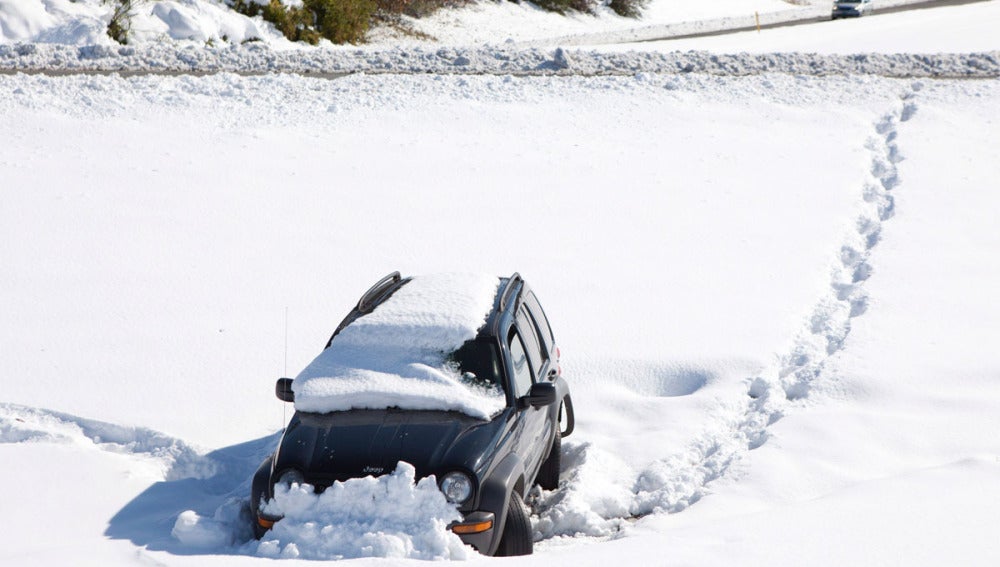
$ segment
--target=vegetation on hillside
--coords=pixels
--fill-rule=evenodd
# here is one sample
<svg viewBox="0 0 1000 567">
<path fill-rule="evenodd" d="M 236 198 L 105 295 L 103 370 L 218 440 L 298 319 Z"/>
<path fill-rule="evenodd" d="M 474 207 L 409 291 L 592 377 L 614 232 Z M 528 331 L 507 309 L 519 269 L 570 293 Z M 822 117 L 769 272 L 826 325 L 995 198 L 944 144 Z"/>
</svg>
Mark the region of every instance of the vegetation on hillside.
<svg viewBox="0 0 1000 567">
<path fill-rule="evenodd" d="M 227 4 L 237 12 L 252 17 L 259 16 L 271 23 L 290 41 L 302 41 L 314 45 L 324 38 L 336 44 L 362 44 L 372 24 L 381 23 L 402 29 L 401 16 L 417 18 L 428 16 L 443 7 L 463 4 L 471 0 L 302 0 L 294 4 L 284 0 L 225 0 Z M 621 16 L 637 18 L 648 0 L 534 0 L 535 4 L 544 9 L 562 14 L 577 13 L 594 14 L 598 6 L 605 5 Z M 108 35 L 121 44 L 128 43 L 132 11 L 141 0 L 102 0 L 114 7 L 108 26 Z"/>
</svg>

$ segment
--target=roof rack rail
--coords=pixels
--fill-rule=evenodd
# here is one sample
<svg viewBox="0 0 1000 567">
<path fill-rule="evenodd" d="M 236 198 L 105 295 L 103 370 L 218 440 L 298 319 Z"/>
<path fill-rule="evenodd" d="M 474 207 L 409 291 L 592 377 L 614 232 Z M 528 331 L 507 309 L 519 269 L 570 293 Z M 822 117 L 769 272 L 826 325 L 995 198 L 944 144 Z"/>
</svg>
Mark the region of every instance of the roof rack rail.
<svg viewBox="0 0 1000 567">
<path fill-rule="evenodd" d="M 381 279 L 365 292 L 358 302 L 357 307 L 358 311 L 364 313 L 368 313 L 377 306 L 385 292 L 389 287 L 401 281 L 401 275 L 399 271 L 394 271 Z"/>
<path fill-rule="evenodd" d="M 506 307 L 511 295 L 515 288 L 515 283 L 523 282 L 522 278 L 518 272 L 514 272 L 509 278 L 502 291 L 500 303 L 500 310 L 503 311 Z"/>
</svg>

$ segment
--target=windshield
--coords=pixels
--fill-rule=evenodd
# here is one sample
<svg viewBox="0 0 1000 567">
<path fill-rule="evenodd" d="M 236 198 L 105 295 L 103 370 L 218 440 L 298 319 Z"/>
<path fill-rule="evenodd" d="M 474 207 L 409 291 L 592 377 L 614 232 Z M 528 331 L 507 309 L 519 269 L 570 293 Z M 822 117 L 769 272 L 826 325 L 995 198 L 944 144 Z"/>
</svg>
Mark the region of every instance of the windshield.
<svg viewBox="0 0 1000 567">
<path fill-rule="evenodd" d="M 495 344 L 487 339 L 473 339 L 466 342 L 448 357 L 448 362 L 467 385 L 503 393 L 498 352 Z"/>
</svg>

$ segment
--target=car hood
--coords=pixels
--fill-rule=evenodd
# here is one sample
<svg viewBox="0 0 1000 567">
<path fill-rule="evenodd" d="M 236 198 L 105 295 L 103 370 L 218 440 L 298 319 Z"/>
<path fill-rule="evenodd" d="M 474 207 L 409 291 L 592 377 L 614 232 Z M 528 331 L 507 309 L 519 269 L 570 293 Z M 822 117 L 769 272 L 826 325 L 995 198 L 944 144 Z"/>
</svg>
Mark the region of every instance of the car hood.
<svg viewBox="0 0 1000 567">
<path fill-rule="evenodd" d="M 294 468 L 303 472 L 308 482 L 321 489 L 335 481 L 371 475 L 376 476 L 392 472 L 399 461 L 406 461 L 414 466 L 419 477 L 460 469 L 476 473 L 489 464 L 486 460 L 505 433 L 506 411 L 487 422 L 454 412 L 390 410 L 356 410 L 318 414 L 297 412 L 285 432 L 275 458 L 274 471 L 280 475 L 285 469 Z"/>
</svg>

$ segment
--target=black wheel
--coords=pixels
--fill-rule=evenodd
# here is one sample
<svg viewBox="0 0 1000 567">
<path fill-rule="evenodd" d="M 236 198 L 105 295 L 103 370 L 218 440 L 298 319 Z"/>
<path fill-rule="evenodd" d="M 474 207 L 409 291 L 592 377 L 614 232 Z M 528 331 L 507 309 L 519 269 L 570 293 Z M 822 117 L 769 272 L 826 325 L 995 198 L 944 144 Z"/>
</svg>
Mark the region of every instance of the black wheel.
<svg viewBox="0 0 1000 567">
<path fill-rule="evenodd" d="M 553 490 L 558 488 L 560 476 L 561 458 L 561 434 L 557 430 L 549 454 L 546 459 L 542 464 L 536 479 L 537 484 L 546 490 Z"/>
<path fill-rule="evenodd" d="M 512 492 L 508 503 L 506 519 L 499 546 L 496 552 L 495 556 L 513 556 L 528 555 L 533 552 L 533 542 L 531 524 L 524 502 L 519 494 Z"/>
</svg>

